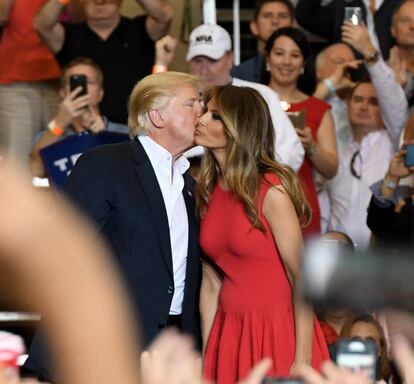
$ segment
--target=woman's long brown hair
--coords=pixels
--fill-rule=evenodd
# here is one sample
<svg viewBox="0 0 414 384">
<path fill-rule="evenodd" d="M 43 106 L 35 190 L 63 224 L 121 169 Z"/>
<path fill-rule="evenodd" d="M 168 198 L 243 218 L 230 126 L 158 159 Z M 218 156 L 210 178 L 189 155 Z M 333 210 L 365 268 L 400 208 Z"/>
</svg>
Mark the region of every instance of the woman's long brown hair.
<svg viewBox="0 0 414 384">
<path fill-rule="evenodd" d="M 275 140 L 273 123 L 267 103 L 257 91 L 248 87 L 238 87 L 227 85 L 212 88 L 205 96 L 205 106 L 211 99 L 215 102 L 217 112 L 221 118 L 227 138 L 227 155 L 224 174 L 220 175 L 225 181 L 226 185 L 243 205 L 245 213 L 253 226 L 264 232 L 265 228 L 259 217 L 258 206 L 258 196 L 261 182 L 265 173 L 273 173 L 277 175 L 295 207 L 296 213 L 302 226 L 306 226 L 310 222 L 311 213 L 301 184 L 297 176 L 291 168 L 276 161 L 274 145 Z M 197 200 L 197 208 L 199 215 L 203 217 L 209 204 L 212 192 L 218 180 L 220 170 L 217 162 L 211 152 L 207 149 L 202 160 L 198 187 L 196 192 Z"/>
</svg>

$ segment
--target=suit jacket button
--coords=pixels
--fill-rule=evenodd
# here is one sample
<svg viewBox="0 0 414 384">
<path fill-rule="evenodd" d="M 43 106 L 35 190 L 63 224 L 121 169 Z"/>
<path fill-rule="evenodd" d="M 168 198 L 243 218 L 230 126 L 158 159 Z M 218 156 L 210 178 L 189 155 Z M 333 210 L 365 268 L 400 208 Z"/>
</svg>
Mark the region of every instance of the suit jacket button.
<svg viewBox="0 0 414 384">
<path fill-rule="evenodd" d="M 171 294 L 174 292 L 174 288 L 171 286 L 169 286 L 167 290 L 168 293 Z"/>
</svg>

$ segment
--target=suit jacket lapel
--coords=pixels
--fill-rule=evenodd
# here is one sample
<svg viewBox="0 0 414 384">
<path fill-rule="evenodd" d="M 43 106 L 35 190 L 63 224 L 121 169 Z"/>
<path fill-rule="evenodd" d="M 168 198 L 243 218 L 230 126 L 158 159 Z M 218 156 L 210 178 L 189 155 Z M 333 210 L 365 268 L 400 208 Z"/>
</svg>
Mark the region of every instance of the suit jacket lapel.
<svg viewBox="0 0 414 384">
<path fill-rule="evenodd" d="M 167 268 L 172 278 L 173 278 L 173 272 L 171 246 L 168 219 L 162 193 L 150 161 L 142 145 L 139 140 L 136 139 L 131 142 L 132 148 L 132 155 L 135 163 L 135 167 L 137 175 L 145 192 L 146 197 L 153 214 L 160 246 Z"/>
</svg>

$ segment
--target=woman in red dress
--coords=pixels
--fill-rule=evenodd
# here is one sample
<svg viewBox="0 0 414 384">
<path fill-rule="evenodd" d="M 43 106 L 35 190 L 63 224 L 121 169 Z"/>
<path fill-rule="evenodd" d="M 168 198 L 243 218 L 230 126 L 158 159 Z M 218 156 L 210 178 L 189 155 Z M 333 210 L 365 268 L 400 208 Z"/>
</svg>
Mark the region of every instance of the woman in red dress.
<svg viewBox="0 0 414 384">
<path fill-rule="evenodd" d="M 312 210 L 312 220 L 309 226 L 304 231 L 304 236 L 320 233 L 320 215 L 318 199 L 313 179 L 314 170 L 324 177 L 329 179 L 335 176 L 338 165 L 338 160 L 333 119 L 330 110 L 330 105 L 326 102 L 304 93 L 298 88 L 299 79 L 304 72 L 305 63 L 309 55 L 309 47 L 306 37 L 301 30 L 291 27 L 285 27 L 274 32 L 266 42 L 266 56 L 270 77 L 269 87 L 278 93 L 288 112 L 306 111 L 305 127 L 296 126 L 296 130 L 304 147 L 306 156 L 298 175 L 304 184 L 305 193 Z"/>
<path fill-rule="evenodd" d="M 274 362 L 268 374 L 272 376 L 296 375 L 301 364 L 310 364 L 317 368 L 329 356 L 323 335 L 311 309 L 304 305 L 295 293 L 295 285 L 301 265 L 300 256 L 302 248 L 301 224 L 308 222 L 310 213 L 303 191 L 296 175 L 290 168 L 276 162 L 274 156 L 274 129 L 267 104 L 257 92 L 251 88 L 227 86 L 215 87 L 206 95 L 206 111 L 199 119 L 195 136 L 196 143 L 208 148 L 202 160 L 197 196 L 197 207 L 201 218 L 200 243 L 206 258 L 204 265 L 200 304 L 202 315 L 203 338 L 206 343 L 204 355 L 204 371 L 206 378 L 220 384 L 233 384 L 244 378 L 254 365 L 263 358 L 270 357 Z"/>
</svg>

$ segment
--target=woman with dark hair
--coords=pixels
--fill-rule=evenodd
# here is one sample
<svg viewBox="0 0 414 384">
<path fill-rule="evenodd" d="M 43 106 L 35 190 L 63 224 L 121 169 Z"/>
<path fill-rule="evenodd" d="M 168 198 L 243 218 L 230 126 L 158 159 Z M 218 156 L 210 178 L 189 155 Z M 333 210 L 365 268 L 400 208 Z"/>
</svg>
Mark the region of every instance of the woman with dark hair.
<svg viewBox="0 0 414 384">
<path fill-rule="evenodd" d="M 316 171 L 324 177 L 329 179 L 335 176 L 338 165 L 338 160 L 333 119 L 330 110 L 329 104 L 312 96 L 306 94 L 298 88 L 298 83 L 304 71 L 306 61 L 309 56 L 309 46 L 306 37 L 301 30 L 291 27 L 285 27 L 274 32 L 266 42 L 265 53 L 270 77 L 268 85 L 279 95 L 288 114 L 302 111 L 306 114 L 304 126 L 295 127 L 304 147 L 306 156 L 299 172 L 299 176 L 305 186 L 305 192 L 312 210 L 312 221 L 304 233 L 305 235 L 320 233 L 320 215 L 318 199 L 313 179 L 313 171 Z"/>
<path fill-rule="evenodd" d="M 377 366 L 377 380 L 382 379 L 386 381 L 390 378 L 391 372 L 391 368 L 390 361 L 388 357 L 388 350 L 384 332 L 379 322 L 371 315 L 367 313 L 363 313 L 351 317 L 345 322 L 341 331 L 340 337 L 363 339 L 371 339 L 375 341 L 377 348 L 378 355 Z"/>
<path fill-rule="evenodd" d="M 294 291 L 301 263 L 302 237 L 300 226 L 309 222 L 310 211 L 298 178 L 290 168 L 278 163 L 274 156 L 274 130 L 267 104 L 255 90 L 247 87 L 234 87 L 228 85 L 214 88 L 207 93 L 205 101 L 206 111 L 199 119 L 194 140 L 207 149 L 202 161 L 197 196 L 197 208 L 201 217 L 200 244 L 206 256 L 207 263 L 204 267 L 200 303 L 204 341 L 208 340 L 205 350 L 204 370 L 207 379 L 223 384 L 235 383 L 244 377 L 255 363 L 265 357 L 273 358 L 273 366 L 268 375 L 273 376 L 284 376 L 297 373 L 301 364 L 311 364 L 318 369 L 322 361 L 329 358 L 323 335 L 312 311 L 301 302 Z M 211 308 L 217 309 L 213 314 Z"/>
</svg>

